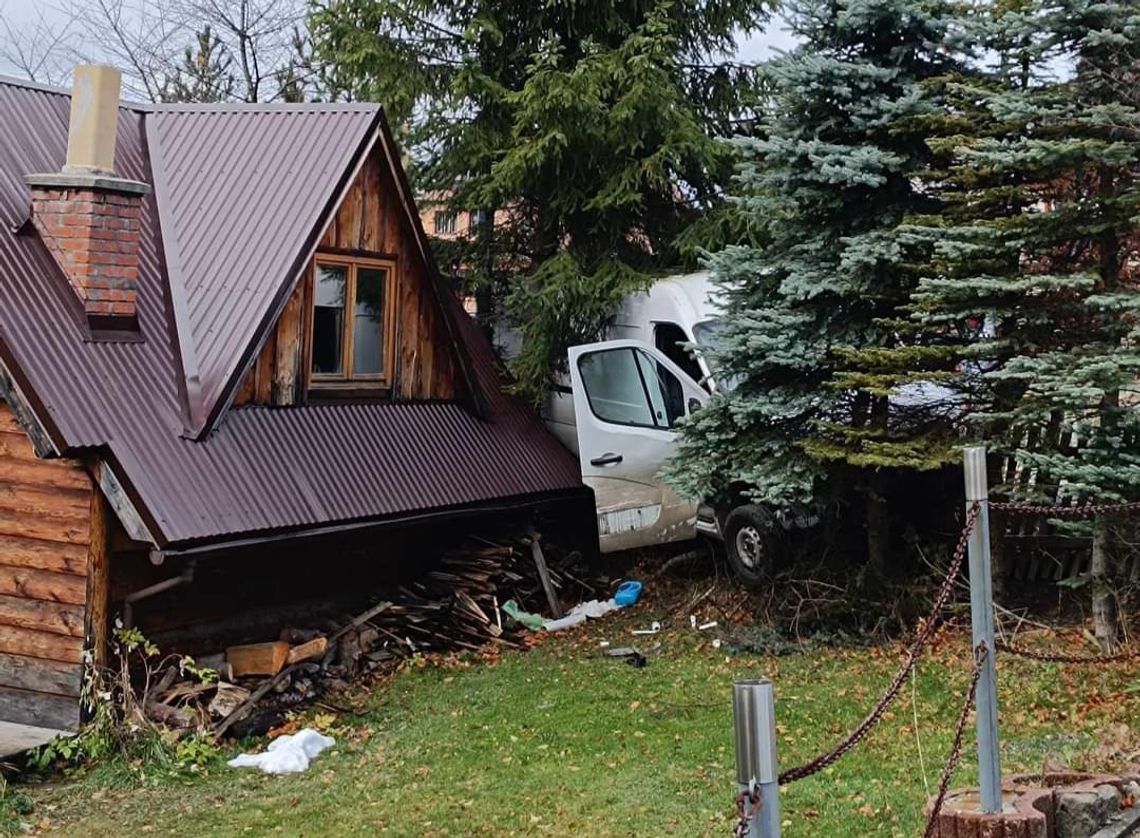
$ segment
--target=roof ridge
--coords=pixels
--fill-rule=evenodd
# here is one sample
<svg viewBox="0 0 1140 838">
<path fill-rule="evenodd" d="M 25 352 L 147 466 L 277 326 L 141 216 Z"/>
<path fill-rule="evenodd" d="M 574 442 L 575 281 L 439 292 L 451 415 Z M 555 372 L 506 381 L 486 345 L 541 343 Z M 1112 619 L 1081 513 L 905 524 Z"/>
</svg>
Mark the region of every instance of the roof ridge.
<svg viewBox="0 0 1140 838">
<path fill-rule="evenodd" d="M 70 88 L 63 88 L 17 77 L 0 74 L 0 86 L 12 87 L 56 95 L 70 99 L 72 94 Z M 144 113 L 150 107 L 148 104 L 121 99 L 119 105 L 120 109 L 132 111 L 138 113 Z"/>
<path fill-rule="evenodd" d="M 158 114 L 169 113 L 233 114 L 282 112 L 289 113 L 352 112 L 359 113 L 372 113 L 380 110 L 381 106 L 377 103 L 363 102 L 217 102 L 213 103 L 151 103 L 140 106 L 145 112 Z"/>
</svg>

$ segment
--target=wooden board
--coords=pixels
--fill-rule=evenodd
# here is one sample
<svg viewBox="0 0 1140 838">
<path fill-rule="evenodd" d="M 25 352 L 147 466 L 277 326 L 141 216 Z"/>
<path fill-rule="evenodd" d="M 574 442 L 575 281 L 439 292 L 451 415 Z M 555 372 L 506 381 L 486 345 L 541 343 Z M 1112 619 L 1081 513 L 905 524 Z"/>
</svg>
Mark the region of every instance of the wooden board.
<svg viewBox="0 0 1140 838">
<path fill-rule="evenodd" d="M 83 605 L 77 605 L 39 600 L 7 595 L 0 595 L 0 625 L 4 625 L 74 637 L 83 637 L 85 632 L 85 609 Z"/>
<path fill-rule="evenodd" d="M 37 569 L 81 576 L 86 575 L 87 549 L 83 543 L 68 543 L 11 535 L 1 535 L 0 540 L 0 567 L 13 567 Z"/>
<path fill-rule="evenodd" d="M 0 654 L 0 686 L 76 697 L 80 695 L 82 675 L 80 668 L 68 663 L 37 659 L 7 654 Z"/>
<path fill-rule="evenodd" d="M 68 735 L 74 731 L 7 722 L 0 722 L 0 759 L 11 757 L 46 744 L 61 735 Z"/>
<path fill-rule="evenodd" d="M 78 727 L 80 718 L 80 708 L 78 699 L 48 693 L 36 692 L 0 687 L 0 719 L 9 722 L 73 731 Z"/>
<path fill-rule="evenodd" d="M 6 568 L 0 575 L 0 595 L 9 595 L 44 601 L 83 605 L 86 600 L 86 579 L 72 574 L 65 574 L 28 568 Z"/>
<path fill-rule="evenodd" d="M 0 625 L 0 653 L 74 664 L 82 663 L 83 641 L 82 637 L 68 637 L 36 631 Z M 0 713 L 0 719 L 6 718 Z"/>
</svg>

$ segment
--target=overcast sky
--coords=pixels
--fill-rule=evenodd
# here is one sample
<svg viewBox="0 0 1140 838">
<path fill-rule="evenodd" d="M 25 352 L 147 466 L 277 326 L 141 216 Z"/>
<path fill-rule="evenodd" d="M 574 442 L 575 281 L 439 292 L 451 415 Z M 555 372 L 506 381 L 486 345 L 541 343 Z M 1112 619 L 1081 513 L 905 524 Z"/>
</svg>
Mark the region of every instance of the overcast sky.
<svg viewBox="0 0 1140 838">
<path fill-rule="evenodd" d="M 57 23 L 62 26 L 67 18 L 49 2 L 38 2 L 34 0 L 0 0 L 0 38 L 5 35 L 4 24 L 17 32 L 26 31 L 35 26 L 42 15 L 49 26 Z M 795 45 L 781 21 L 775 19 L 765 32 L 746 37 L 742 36 L 738 45 L 737 59 L 744 62 L 757 62 L 771 57 L 774 49 L 786 50 Z M 15 69 L 0 56 L 0 74 L 18 75 Z"/>
</svg>

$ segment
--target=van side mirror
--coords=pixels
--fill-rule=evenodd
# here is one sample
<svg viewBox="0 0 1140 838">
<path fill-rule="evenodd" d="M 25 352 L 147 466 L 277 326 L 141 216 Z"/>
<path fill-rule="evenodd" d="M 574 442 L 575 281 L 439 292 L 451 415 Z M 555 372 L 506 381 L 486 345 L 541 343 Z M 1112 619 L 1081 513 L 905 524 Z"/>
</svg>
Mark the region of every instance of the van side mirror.
<svg viewBox="0 0 1140 838">
<path fill-rule="evenodd" d="M 702 401 L 694 397 L 690 397 L 688 401 L 688 411 L 690 414 L 694 413 L 699 410 L 702 406 Z"/>
</svg>

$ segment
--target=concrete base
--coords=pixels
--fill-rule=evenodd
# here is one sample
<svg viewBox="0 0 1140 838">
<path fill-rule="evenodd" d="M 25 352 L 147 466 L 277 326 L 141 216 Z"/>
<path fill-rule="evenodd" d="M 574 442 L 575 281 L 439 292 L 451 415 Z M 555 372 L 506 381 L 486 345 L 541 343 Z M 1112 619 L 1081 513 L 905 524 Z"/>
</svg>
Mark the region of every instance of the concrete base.
<svg viewBox="0 0 1140 838">
<path fill-rule="evenodd" d="M 66 731 L 0 721 L 0 759 L 13 756 L 47 743 L 59 735 L 74 735 Z"/>
<path fill-rule="evenodd" d="M 948 796 L 941 811 L 934 834 L 939 838 L 1122 838 L 1129 835 L 1140 835 L 1140 811 L 1132 807 L 1140 804 L 1140 783 L 1137 778 L 1106 775 L 1068 774 L 1014 776 L 1007 781 L 1003 790 L 1003 812 L 984 815 L 980 810 L 978 792 L 973 789 L 957 790 Z"/>
</svg>

